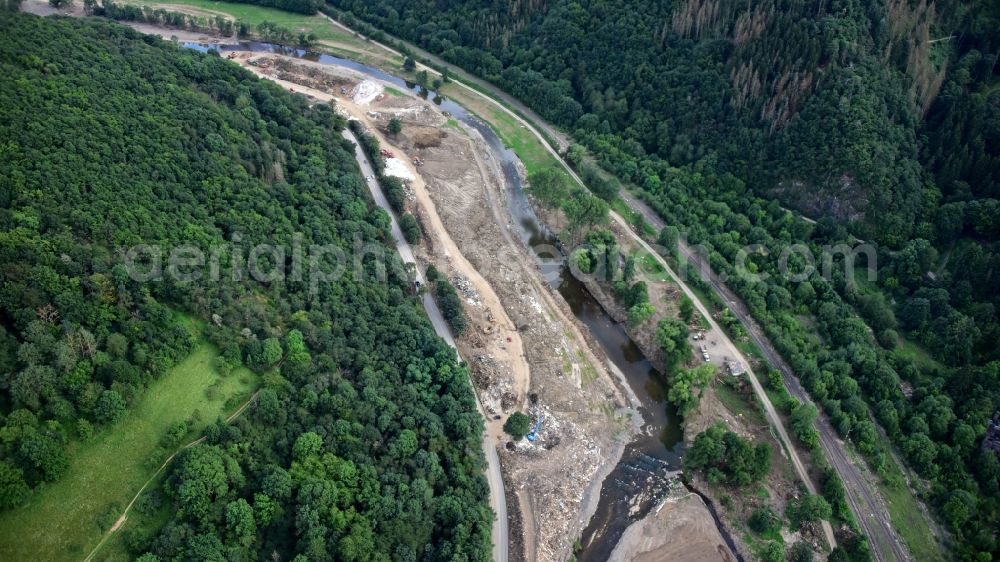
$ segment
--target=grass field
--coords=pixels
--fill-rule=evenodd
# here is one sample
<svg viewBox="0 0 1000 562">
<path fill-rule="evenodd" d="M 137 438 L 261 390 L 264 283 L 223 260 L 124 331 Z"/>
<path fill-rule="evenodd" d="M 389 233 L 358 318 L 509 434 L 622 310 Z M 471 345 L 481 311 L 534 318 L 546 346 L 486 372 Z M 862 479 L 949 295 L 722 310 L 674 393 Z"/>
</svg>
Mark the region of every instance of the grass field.
<svg viewBox="0 0 1000 562">
<path fill-rule="evenodd" d="M 234 18 L 254 27 L 263 22 L 267 21 L 296 32 L 313 32 L 318 39 L 358 45 L 362 45 L 364 41 L 343 30 L 320 16 L 300 14 L 248 4 L 231 3 L 208 0 L 167 0 L 162 2 L 135 0 L 127 0 L 126 3 L 156 7 L 161 7 L 169 11 L 173 7 L 189 7 L 204 11 L 229 14 Z"/>
<path fill-rule="evenodd" d="M 913 360 L 917 367 L 921 373 L 936 369 L 943 369 L 946 367 L 932 357 L 926 349 L 913 341 L 901 338 L 899 347 L 895 351 L 896 354 Z"/>
<path fill-rule="evenodd" d="M 185 443 L 196 437 L 204 426 L 227 412 L 227 399 L 249 397 L 257 383 L 257 376 L 245 369 L 238 370 L 226 377 L 219 377 L 212 365 L 217 352 L 213 346 L 203 342 L 187 358 L 150 386 L 124 420 L 94 436 L 89 442 L 71 444 L 69 469 L 60 480 L 37 490 L 26 505 L 0 514 L 0 561 L 83 559 L 99 541 L 107 526 L 100 528 L 98 521 L 107 519 L 111 507 L 120 512 L 159 466 L 151 467 L 149 461 L 169 425 L 188 420 L 197 412 L 197 419 Z M 117 514 L 111 517 L 112 524 Z"/>
<path fill-rule="evenodd" d="M 756 426 L 766 426 L 768 423 L 763 413 L 762 408 L 756 401 L 750 403 L 740 395 L 737 391 L 724 381 L 719 380 L 715 386 L 716 396 L 725 407 L 729 411 L 735 415 L 742 415 L 747 423 Z"/>
<path fill-rule="evenodd" d="M 399 76 L 404 76 L 399 59 L 369 42 L 360 39 L 318 16 L 303 16 L 257 6 L 202 0 L 174 0 L 170 3 L 226 13 L 253 26 L 266 21 L 297 31 L 309 31 L 315 33 L 320 40 L 328 42 L 321 50 L 376 66 Z M 508 147 L 512 148 L 522 161 L 529 173 L 550 167 L 562 170 L 561 166 L 547 151 L 541 141 L 513 117 L 495 105 L 455 84 L 446 84 L 441 89 L 441 93 L 465 107 L 489 124 Z M 926 553 L 932 561 L 940 558 L 940 551 L 928 532 L 928 525 L 917 509 L 915 497 L 904 487 L 893 488 L 884 485 L 882 491 L 889 505 L 894 525 L 912 551 Z M 718 301 L 713 294 L 691 286 L 700 300 L 714 309 Z M 904 344 L 901 353 L 915 355 L 919 362 L 926 358 L 919 356 L 922 350 L 912 344 Z M 0 518 L 0 542 L 10 532 L 5 522 L 9 518 Z M 724 389 L 721 398 L 730 402 L 729 406 L 736 407 L 735 400 L 741 400 L 736 394 L 728 395 Z M 742 351 L 760 355 L 753 346 L 741 345 Z M 151 3 L 158 6 L 168 7 L 169 4 Z M 4 558 L 4 552 L 0 550 L 0 558 Z M 868 280 L 859 279 L 863 284 Z"/>
<path fill-rule="evenodd" d="M 905 483 L 903 472 L 895 461 L 887 462 L 886 476 L 878 486 L 887 506 L 893 526 L 911 553 L 920 553 L 918 559 L 933 562 L 946 561 L 945 554 L 933 534 L 928 521 L 923 515 L 914 495 Z M 893 446 L 886 438 L 879 436 L 878 447 L 887 451 Z"/>
<path fill-rule="evenodd" d="M 529 174 L 550 167 L 555 168 L 565 173 L 558 161 L 550 154 L 540 140 L 532 132 L 504 110 L 455 84 L 445 84 L 441 90 L 443 95 L 457 102 L 481 118 L 494 129 L 505 145 L 513 150 L 524 164 Z M 567 173 L 567 180 L 571 180 Z"/>
</svg>

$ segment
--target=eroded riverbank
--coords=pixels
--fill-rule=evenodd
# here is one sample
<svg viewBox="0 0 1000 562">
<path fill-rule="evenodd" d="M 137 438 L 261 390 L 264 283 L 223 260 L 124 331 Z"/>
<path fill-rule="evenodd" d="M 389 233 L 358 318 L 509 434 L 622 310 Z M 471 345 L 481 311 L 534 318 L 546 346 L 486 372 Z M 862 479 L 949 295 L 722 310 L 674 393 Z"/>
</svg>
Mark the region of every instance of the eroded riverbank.
<svg viewBox="0 0 1000 562">
<path fill-rule="evenodd" d="M 538 347 L 536 351 L 530 351 L 532 344 L 526 345 L 524 352 L 533 371 L 551 371 L 552 382 L 548 387 L 543 377 L 536 386 L 534 376 L 527 392 L 513 391 L 514 400 L 506 406 L 500 400 L 499 411 L 503 413 L 514 406 L 523 405 L 538 416 L 544 412 L 550 422 L 543 427 L 541 444 L 533 450 L 517 443 L 508 456 L 516 464 L 522 458 L 536 463 L 538 456 L 547 456 L 560 469 L 552 473 L 568 482 L 575 478 L 566 472 L 579 458 L 558 458 L 558 452 L 577 449 L 598 460 L 597 469 L 583 475 L 583 486 L 575 503 L 529 501 L 524 526 L 534 525 L 539 540 L 534 545 L 535 559 L 560 559 L 573 538 L 573 531 L 587 522 L 593 500 L 588 501 L 587 490 L 594 491 L 594 484 L 600 485 L 602 472 L 610 465 L 616 465 L 616 457 L 638 417 L 627 412 L 635 403 L 633 393 L 619 383 L 627 379 L 630 389 L 636 386 L 629 373 L 638 373 L 639 380 L 650 375 L 649 368 L 643 373 L 643 357 L 630 362 L 626 359 L 633 353 L 621 339 L 620 327 L 606 318 L 597 306 L 593 324 L 588 322 L 585 311 L 590 309 L 586 291 L 575 289 L 571 281 L 564 280 L 555 285 L 542 282 L 537 272 L 545 256 L 520 253 L 514 255 L 527 275 L 527 284 L 536 292 L 528 293 L 534 300 L 525 301 L 533 309 L 542 308 L 538 317 L 526 312 L 525 324 L 518 324 L 516 306 L 504 303 L 503 307 L 519 333 L 529 334 L 543 344 L 547 342 L 544 331 L 560 339 L 561 347 Z M 502 235 L 511 227 L 496 213 L 502 206 L 511 186 L 501 181 L 483 192 L 488 199 L 493 192 L 501 206 L 490 204 L 494 224 Z M 492 163 L 489 158 L 490 150 L 481 154 L 473 148 L 473 155 L 488 156 L 476 166 L 497 179 L 506 176 L 506 163 L 498 156 Z M 573 421 L 572 415 L 589 419 L 600 432 L 575 434 L 559 424 L 561 418 Z M 575 513 L 580 515 L 576 522 L 569 521 L 565 528 L 551 533 L 554 538 L 550 541 L 544 534 L 554 521 Z M 482 269 L 491 286 L 498 286 L 502 283 L 490 276 L 486 262 L 470 257 L 469 261 L 477 270 Z M 527 520 L 545 509 L 559 510 L 556 517 L 541 524 Z M 494 251 L 485 258 L 507 265 L 507 255 Z M 443 223 L 449 232 L 460 228 L 444 218 Z M 307 58 L 313 55 L 292 50 L 290 56 Z M 524 485 L 527 496 L 537 493 L 537 487 Z M 488 237 L 477 231 L 475 238 L 480 245 Z M 524 469 L 530 477 L 538 473 L 537 466 Z M 471 211 L 458 215 L 458 220 L 468 222 Z M 553 355 L 561 362 L 559 369 L 551 368 Z M 524 286 L 515 286 L 511 293 L 525 294 Z M 338 59 L 337 65 L 350 67 L 351 61 Z M 479 129 L 473 124 L 467 123 L 467 134 Z M 439 206 L 450 210 L 449 199 Z M 577 479 L 574 490 L 581 490 L 581 481 Z M 473 206 L 482 200 L 472 197 Z M 438 253 L 427 259 L 441 259 Z M 510 236 L 500 236 L 510 243 Z M 422 170 L 420 176 L 431 175 Z M 432 201 L 435 192 L 430 190 Z"/>
<path fill-rule="evenodd" d="M 649 512 L 663 498 L 680 462 L 683 440 L 678 421 L 664 406 L 666 384 L 628 335 L 581 283 L 566 271 L 555 240 L 535 217 L 533 208 L 521 191 L 521 176 L 517 160 L 486 126 L 446 100 L 441 108 L 464 123 L 468 152 L 455 146 L 429 146 L 426 134 L 449 124 L 429 122 L 411 107 L 391 96 L 382 98 L 361 117 L 374 131 L 384 127 L 389 115 L 403 119 L 405 133 L 388 138 L 382 130 L 381 141 L 422 159 L 414 209 L 426 228 L 438 211 L 448 235 L 454 239 L 461 253 L 496 290 L 506 311 L 522 335 L 532 373 L 552 373 L 552 377 L 532 375 L 526 408 L 534 417 L 547 416 L 537 443 L 507 444 L 503 452 L 505 477 L 520 507 L 524 553 L 527 560 L 560 560 L 569 555 L 573 538 L 588 535 L 587 527 L 597 529 L 589 541 L 596 560 L 612 549 L 627 526 Z M 331 64 L 356 70 L 400 86 L 380 71 L 340 59 L 254 43 L 239 45 L 256 53 L 277 51 L 318 64 Z M 453 273 L 452 255 L 431 234 L 424 258 Z M 492 384 L 488 376 L 476 381 L 490 402 Z M 501 389 L 497 415 L 508 414 Z M 419 199 L 423 188 L 428 190 L 434 208 Z M 641 432 L 635 440 L 628 437 L 641 423 Z M 466 294 L 472 304 L 478 301 L 476 293 Z M 478 179 L 461 178 L 471 170 Z M 474 349 L 478 334 L 466 343 Z M 507 406 L 522 402 L 516 395 Z M 515 265 L 522 271 L 514 275 L 510 268 Z M 456 165 L 467 156 L 469 165 Z M 566 327 L 576 334 L 567 339 Z M 604 360 L 592 355 L 603 351 Z"/>
</svg>

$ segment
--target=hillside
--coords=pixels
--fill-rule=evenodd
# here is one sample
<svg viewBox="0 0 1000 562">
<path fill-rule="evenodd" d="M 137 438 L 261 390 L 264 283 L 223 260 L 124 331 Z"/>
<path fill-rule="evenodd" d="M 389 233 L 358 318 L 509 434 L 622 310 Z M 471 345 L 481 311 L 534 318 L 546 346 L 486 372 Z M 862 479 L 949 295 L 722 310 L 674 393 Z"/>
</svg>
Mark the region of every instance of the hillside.
<svg viewBox="0 0 1000 562">
<path fill-rule="evenodd" d="M 918 139 L 925 114 L 933 124 L 951 110 L 952 99 L 934 104 L 952 65 L 972 50 L 989 55 L 997 50 L 986 29 L 997 17 L 984 1 L 967 8 L 955 2 L 912 5 L 903 1 L 856 3 L 690 0 L 676 4 L 618 1 L 534 1 L 498 5 L 492 2 L 420 2 L 388 0 L 373 3 L 338 0 L 333 4 L 442 55 L 449 60 L 489 78 L 538 109 L 543 116 L 573 132 L 623 179 L 653 188 L 669 166 L 681 166 L 714 154 L 719 170 L 735 172 L 763 194 L 773 195 L 815 217 L 828 216 L 855 222 L 863 236 L 905 241 L 920 220 L 928 220 L 936 194 L 924 184 Z M 949 177 L 973 175 L 987 183 L 975 195 L 995 197 L 1000 170 L 997 152 L 972 142 L 968 152 L 950 165 Z M 972 75 L 973 82 L 989 80 L 989 69 Z M 977 27 L 953 42 L 948 35 Z M 938 191 L 951 192 L 947 181 Z"/>
<path fill-rule="evenodd" d="M 430 327 L 390 241 L 388 217 L 370 199 L 349 145 L 340 137 L 345 121 L 324 104 L 314 105 L 225 61 L 105 21 L 46 18 L 4 12 L 0 14 L 0 326 L 0 505 L 3 509 L 22 504 L 65 473 L 68 455 L 133 418 L 125 414 L 152 385 L 193 350 L 186 314 L 204 323 L 204 334 L 222 353 L 210 370 L 226 374 L 245 366 L 263 374 L 263 387 L 255 403 L 232 424 L 210 423 L 203 443 L 179 452 L 154 498 L 167 506 L 162 525 L 129 535 L 131 555 L 152 554 L 143 559 L 295 559 L 489 559 L 491 521 L 480 443 L 482 428 L 466 370 Z M 97 520 L 75 542 L 77 549 L 108 529 Z M 349 274 L 333 274 L 356 249 L 364 251 Z M 61 558 L 79 558 L 86 554 L 72 549 Z"/>
<path fill-rule="evenodd" d="M 734 2 L 703 0 L 662 3 L 621 0 L 511 2 L 332 1 L 348 24 L 371 25 L 411 41 L 498 85 L 571 134 L 603 168 L 637 191 L 669 225 L 659 240 L 671 251 L 682 239 L 725 279 L 844 439 L 852 442 L 889 489 L 903 487 L 893 452 L 915 470 L 914 489 L 930 503 L 950 533 L 954 551 L 964 558 L 996 556 L 1000 461 L 979 446 L 990 419 L 1000 407 L 1000 319 L 1000 202 L 997 198 L 1000 167 L 999 11 L 996 2 Z M 614 191 L 589 180 L 582 151 L 571 147 L 566 156 L 598 193 L 613 199 Z M 816 221 L 801 220 L 787 206 Z"/>
</svg>

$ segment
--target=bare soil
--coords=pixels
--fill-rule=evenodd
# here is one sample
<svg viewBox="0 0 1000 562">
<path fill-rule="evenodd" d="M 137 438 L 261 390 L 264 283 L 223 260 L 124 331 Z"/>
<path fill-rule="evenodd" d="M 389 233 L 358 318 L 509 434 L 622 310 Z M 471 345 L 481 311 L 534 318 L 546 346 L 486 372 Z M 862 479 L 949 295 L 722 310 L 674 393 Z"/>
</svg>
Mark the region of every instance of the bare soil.
<svg viewBox="0 0 1000 562">
<path fill-rule="evenodd" d="M 584 508 L 592 504 L 604 475 L 617 462 L 623 442 L 635 431 L 630 399 L 598 349 L 589 345 L 585 332 L 560 296 L 540 276 L 528 251 L 512 233 L 504 199 L 505 190 L 500 168 L 477 131 L 455 126 L 433 103 L 410 96 L 379 95 L 365 105 L 351 102 L 354 88 L 366 77 L 300 60 L 239 53 L 235 60 L 293 90 L 324 100 L 332 93 L 340 110 L 362 121 L 414 173 L 415 179 L 408 183 L 408 208 L 419 220 L 426 236 L 417 251 L 419 259 L 446 273 L 463 297 L 471 325 L 457 341 L 463 356 L 469 358 L 475 385 L 489 418 L 488 431 L 500 450 L 506 487 L 518 501 L 508 503 L 509 511 L 519 507 L 513 531 L 523 529 L 521 536 L 512 537 L 513 557 L 523 554 L 525 560 L 563 561 L 571 556 L 572 546 L 589 518 Z M 512 442 L 500 430 L 507 415 L 518 410 L 546 418 L 536 442 Z M 403 121 L 403 131 L 397 135 L 387 134 L 387 123 L 393 116 Z"/>
<path fill-rule="evenodd" d="M 736 559 L 725 543 L 701 498 L 691 492 L 683 495 L 668 497 L 648 516 L 628 527 L 610 557 L 612 562 L 671 562 L 681 560 L 688 562 L 730 562 Z"/>
<path fill-rule="evenodd" d="M 684 421 L 684 437 L 689 446 L 698 434 L 717 423 L 723 423 L 728 430 L 756 443 L 767 442 L 772 448 L 772 468 L 765 480 L 755 487 L 732 489 L 722 486 L 711 485 L 698 475 L 692 475 L 693 485 L 712 500 L 743 558 L 750 559 L 750 549 L 743 539 L 746 529 L 745 522 L 758 507 L 769 506 L 779 514 L 783 513 L 787 500 L 800 495 L 799 484 L 789 460 L 762 416 L 751 419 L 739 411 L 732 411 L 718 398 L 716 387 L 721 384 L 733 385 L 744 402 L 745 411 L 759 410 L 760 406 L 746 380 L 729 375 L 724 365 L 730 358 L 720 351 L 719 335 L 710 330 L 702 332 L 697 312 L 689 327 L 691 335 L 704 333 L 705 339 L 689 339 L 693 353 L 684 366 L 693 367 L 702 363 L 701 348 L 705 346 L 717 368 L 716 378 L 703 394 L 696 410 L 690 413 Z M 647 270 L 640 265 L 637 269 L 637 278 L 646 282 L 650 301 L 657 310 L 650 318 L 637 326 L 630 326 L 627 321 L 627 312 L 614 298 L 608 283 L 586 276 L 580 276 L 588 289 L 610 316 L 624 326 L 629 336 L 658 369 L 663 363 L 662 353 L 654 339 L 657 325 L 664 318 L 678 318 L 678 300 L 682 293 L 676 284 L 664 279 L 661 272 Z M 624 254 L 640 250 L 618 223 L 613 223 L 607 228 L 614 234 Z M 825 543 L 822 530 L 818 526 L 802 534 L 789 535 L 789 540 L 807 540 L 819 551 Z M 541 214 L 550 224 L 565 225 L 559 211 L 542 210 Z M 654 512 L 633 526 L 658 517 Z M 721 503 L 722 496 L 729 496 L 728 507 Z M 758 369 L 761 365 L 753 364 L 751 368 Z"/>
</svg>

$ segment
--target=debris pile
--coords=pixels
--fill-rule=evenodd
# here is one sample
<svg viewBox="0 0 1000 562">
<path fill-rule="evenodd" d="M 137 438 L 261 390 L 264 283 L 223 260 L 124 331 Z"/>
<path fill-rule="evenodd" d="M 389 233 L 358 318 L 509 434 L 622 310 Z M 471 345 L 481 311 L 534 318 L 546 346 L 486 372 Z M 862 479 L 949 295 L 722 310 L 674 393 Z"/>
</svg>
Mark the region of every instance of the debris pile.
<svg viewBox="0 0 1000 562">
<path fill-rule="evenodd" d="M 456 289 L 460 293 L 466 298 L 466 302 L 471 306 L 478 307 L 482 306 L 480 296 L 471 282 L 460 273 L 456 273 L 452 278 L 452 284 Z"/>
<path fill-rule="evenodd" d="M 382 86 L 369 80 L 364 80 L 357 85 L 354 89 L 352 99 L 353 102 L 359 105 L 366 105 L 375 100 L 382 91 Z"/>
<path fill-rule="evenodd" d="M 491 356 L 484 354 L 474 356 L 471 367 L 471 374 L 476 387 L 480 390 L 479 395 L 482 405 L 488 416 L 500 415 L 516 406 L 516 397 L 513 392 L 513 386 L 512 375 L 508 366 L 497 361 Z"/>
</svg>

